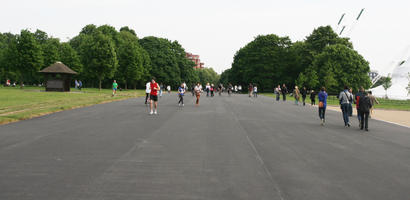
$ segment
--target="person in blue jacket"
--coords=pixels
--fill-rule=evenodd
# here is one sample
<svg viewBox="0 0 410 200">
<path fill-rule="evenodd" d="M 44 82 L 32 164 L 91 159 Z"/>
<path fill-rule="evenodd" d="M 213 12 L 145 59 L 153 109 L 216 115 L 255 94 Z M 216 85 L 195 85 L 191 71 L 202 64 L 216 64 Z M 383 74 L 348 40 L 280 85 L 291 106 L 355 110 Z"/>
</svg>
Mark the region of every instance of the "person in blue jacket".
<svg viewBox="0 0 410 200">
<path fill-rule="evenodd" d="M 318 94 L 319 104 L 318 103 L 319 111 L 319 115 L 321 122 L 322 127 L 325 123 L 325 114 L 327 103 L 328 94 L 326 92 L 326 88 L 324 87 L 323 86 Z"/>
</svg>

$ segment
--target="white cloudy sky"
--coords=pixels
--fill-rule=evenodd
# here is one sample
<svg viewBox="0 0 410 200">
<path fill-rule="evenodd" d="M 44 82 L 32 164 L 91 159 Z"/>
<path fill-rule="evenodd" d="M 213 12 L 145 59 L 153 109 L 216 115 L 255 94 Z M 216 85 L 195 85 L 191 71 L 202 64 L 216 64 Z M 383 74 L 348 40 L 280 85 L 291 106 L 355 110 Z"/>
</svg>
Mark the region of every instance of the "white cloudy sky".
<svg viewBox="0 0 410 200">
<path fill-rule="evenodd" d="M 219 73 L 231 66 L 233 56 L 238 49 L 248 43 L 257 35 L 274 33 L 280 36 L 289 36 L 293 41 L 302 40 L 316 27 L 323 25 L 331 25 L 336 29 L 337 22 L 342 13 L 346 13 L 344 24 L 348 26 L 345 33 L 351 37 L 355 48 L 370 62 L 371 68 L 387 74 L 389 64 L 394 60 L 404 56 L 403 52 L 410 44 L 410 1 L 402 0 L 379 1 L 373 0 L 271 0 L 204 0 L 200 1 L 192 0 L 34 0 L 0 0 L 0 32 L 8 32 L 17 33 L 22 29 L 40 29 L 64 41 L 78 34 L 82 27 L 92 23 L 98 25 L 108 24 L 118 28 L 127 25 L 135 30 L 140 38 L 152 35 L 179 41 L 187 51 L 200 55 L 207 67 L 212 67 Z M 366 9 L 359 22 L 350 30 L 351 25 L 362 7 Z"/>
</svg>

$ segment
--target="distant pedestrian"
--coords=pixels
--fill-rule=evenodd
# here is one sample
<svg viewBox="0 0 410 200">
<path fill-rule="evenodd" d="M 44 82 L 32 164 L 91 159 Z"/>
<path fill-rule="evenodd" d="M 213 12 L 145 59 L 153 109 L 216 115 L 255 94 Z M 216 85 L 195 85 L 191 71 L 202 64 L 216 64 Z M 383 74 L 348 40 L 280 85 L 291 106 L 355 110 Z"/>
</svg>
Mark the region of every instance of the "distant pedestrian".
<svg viewBox="0 0 410 200">
<path fill-rule="evenodd" d="M 360 99 L 359 106 L 361 118 L 360 129 L 363 130 L 363 127 L 367 132 L 368 130 L 368 124 L 369 112 L 372 107 L 371 100 L 366 92 L 365 91 L 364 96 L 363 95 Z"/>
<path fill-rule="evenodd" d="M 286 101 L 286 96 L 288 92 L 287 88 L 285 84 L 283 84 L 282 89 L 281 89 L 283 97 L 283 101 Z"/>
<path fill-rule="evenodd" d="M 230 97 L 233 91 L 233 87 L 231 83 L 229 83 L 228 88 L 228 94 Z"/>
<path fill-rule="evenodd" d="M 161 83 L 159 86 L 159 97 L 163 97 L 162 96 L 164 89 L 165 89 L 163 84 Z"/>
<path fill-rule="evenodd" d="M 305 102 L 307 94 L 307 90 L 306 87 L 303 87 L 302 91 L 301 92 L 302 98 L 303 106 L 305 106 Z"/>
<path fill-rule="evenodd" d="M 252 97 L 253 93 L 253 85 L 250 83 L 248 87 L 249 98 L 250 97 Z"/>
<path fill-rule="evenodd" d="M 210 90 L 211 92 L 211 97 L 215 97 L 214 96 L 215 87 L 214 84 L 211 84 Z"/>
<path fill-rule="evenodd" d="M 276 101 L 280 101 L 281 89 L 280 85 L 279 85 L 275 88 L 276 100 Z"/>
<path fill-rule="evenodd" d="M 223 85 L 221 84 L 219 84 L 218 88 L 218 92 L 219 96 L 221 96 L 223 88 Z"/>
<path fill-rule="evenodd" d="M 117 92 L 118 85 L 116 81 L 117 80 L 114 80 L 112 86 L 113 94 L 112 92 L 112 96 L 113 98 L 116 94 L 116 90 Z"/>
<path fill-rule="evenodd" d="M 171 86 L 169 85 L 168 84 L 167 89 L 168 94 L 172 93 L 171 92 Z"/>
<path fill-rule="evenodd" d="M 353 115 L 353 110 L 352 105 L 354 101 L 354 98 L 350 98 L 352 99 L 349 99 L 349 104 L 348 113 L 349 117 L 352 117 Z M 353 88 L 349 88 L 349 93 L 353 94 L 352 89 Z"/>
<path fill-rule="evenodd" d="M 207 94 L 206 96 L 209 97 L 210 93 L 210 86 L 211 88 L 210 83 L 207 83 L 205 89 L 205 90 Z"/>
<path fill-rule="evenodd" d="M 372 95 L 372 91 L 369 91 L 368 94 L 369 99 L 370 97 L 371 105 L 370 113 L 369 118 L 370 116 L 370 119 L 373 114 L 374 110 L 374 106 L 375 104 L 379 104 L 379 102 L 376 98 L 376 97 Z"/>
<path fill-rule="evenodd" d="M 349 91 L 347 86 L 345 86 L 343 91 L 341 91 L 338 97 L 338 98 L 340 102 L 342 112 L 343 116 L 344 123 L 346 127 L 350 127 L 351 125 L 349 121 L 349 115 L 348 111 L 350 99 L 354 98 L 353 97 L 351 93 Z"/>
<path fill-rule="evenodd" d="M 298 104 L 300 97 L 300 92 L 298 88 L 298 86 L 295 86 L 293 93 L 293 95 L 295 99 L 295 105 L 299 105 Z"/>
<path fill-rule="evenodd" d="M 146 105 L 149 100 L 151 90 L 150 86 L 151 82 L 147 82 L 146 85 L 146 92 L 145 90 L 146 94 L 145 103 Z"/>
<path fill-rule="evenodd" d="M 361 116 L 359 106 L 360 98 L 364 96 L 364 88 L 361 86 L 359 90 L 356 94 L 354 100 L 355 105 L 356 103 L 357 115 L 357 117 L 360 125 L 361 120 Z"/>
<path fill-rule="evenodd" d="M 181 85 L 178 89 L 178 94 L 179 100 L 178 105 L 180 106 L 184 106 L 184 99 L 185 89 L 183 84 L 181 84 Z"/>
<path fill-rule="evenodd" d="M 155 78 L 152 78 L 152 80 L 150 84 L 150 90 L 151 88 L 150 97 L 150 115 L 155 114 L 155 115 L 157 114 L 158 102 L 158 92 L 160 91 L 160 87 L 157 82 L 156 84 Z M 155 108 L 154 112 L 153 109 L 153 108 Z"/>
<path fill-rule="evenodd" d="M 258 95 L 258 88 L 256 84 L 255 84 L 253 88 L 253 94 L 256 99 Z"/>
<path fill-rule="evenodd" d="M 315 106 L 315 102 L 316 94 L 314 90 L 311 90 L 310 97 L 312 107 L 314 104 Z"/>
<path fill-rule="evenodd" d="M 200 94 L 201 96 L 202 91 L 202 87 L 199 82 L 198 82 L 194 89 L 195 90 L 196 98 L 196 105 L 199 106 Z"/>
<path fill-rule="evenodd" d="M 83 87 L 83 84 L 81 80 L 79 80 L 79 89 L 80 91 Z"/>
<path fill-rule="evenodd" d="M 75 89 L 78 89 L 79 85 L 78 81 L 76 79 L 75 81 Z"/>
<path fill-rule="evenodd" d="M 240 84 L 238 87 L 238 92 L 241 93 L 242 91 L 242 86 Z"/>
<path fill-rule="evenodd" d="M 319 106 L 319 117 L 321 121 L 321 122 L 322 127 L 325 123 L 325 114 L 327 103 L 328 94 L 326 92 L 326 88 L 324 87 L 322 87 L 318 95 L 319 103 L 318 108 Z"/>
<path fill-rule="evenodd" d="M 234 87 L 234 93 L 238 93 L 238 86 L 236 84 Z"/>
</svg>

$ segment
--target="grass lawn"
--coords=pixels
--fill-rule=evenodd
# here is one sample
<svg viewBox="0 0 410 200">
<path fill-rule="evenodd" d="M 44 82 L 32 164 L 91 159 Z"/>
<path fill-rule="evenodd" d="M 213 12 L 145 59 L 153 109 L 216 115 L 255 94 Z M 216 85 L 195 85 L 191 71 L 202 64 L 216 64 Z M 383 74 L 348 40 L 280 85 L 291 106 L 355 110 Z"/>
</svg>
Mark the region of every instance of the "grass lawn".
<svg viewBox="0 0 410 200">
<path fill-rule="evenodd" d="M 410 111 L 410 100 L 393 100 L 381 98 L 377 98 L 380 104 L 375 104 L 375 109 L 398 110 L 409 111 Z M 339 106 L 339 101 L 338 101 L 336 96 L 332 95 L 328 97 L 328 102 L 327 100 L 328 105 Z M 271 93 L 262 93 L 262 95 L 274 98 L 277 96 Z M 287 98 L 288 101 L 293 101 L 296 100 L 292 97 L 288 95 Z M 306 103 L 310 104 L 311 103 L 309 94 L 306 99 Z M 316 104 L 318 103 L 317 94 L 316 96 Z M 281 99 L 282 101 L 282 97 L 281 95 Z M 355 109 L 355 105 L 353 105 L 354 107 Z M 299 99 L 302 100 L 302 98 Z"/>
<path fill-rule="evenodd" d="M 85 88 L 80 91 L 73 89 L 69 92 L 44 92 L 44 87 L 25 87 L 25 89 L 5 87 L 0 87 L 0 124 L 2 124 L 22 120 L 55 112 L 92 105 L 141 96 L 145 95 L 145 90 L 137 90 L 117 91 L 117 95 L 114 97 L 111 96 L 113 90 L 109 89 L 103 89 L 100 91 L 94 88 Z"/>
</svg>

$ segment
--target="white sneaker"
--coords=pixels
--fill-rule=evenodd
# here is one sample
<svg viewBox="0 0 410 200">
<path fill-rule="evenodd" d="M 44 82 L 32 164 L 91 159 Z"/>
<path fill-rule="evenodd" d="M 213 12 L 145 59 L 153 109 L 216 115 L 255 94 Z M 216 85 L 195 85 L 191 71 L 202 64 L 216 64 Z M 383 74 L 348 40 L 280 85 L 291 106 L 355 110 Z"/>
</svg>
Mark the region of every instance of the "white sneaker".
<svg viewBox="0 0 410 200">
<path fill-rule="evenodd" d="M 157 111 L 155 109 L 154 114 L 157 115 Z"/>
<path fill-rule="evenodd" d="M 154 114 L 153 113 L 152 109 L 150 112 L 150 115 Z"/>
</svg>

